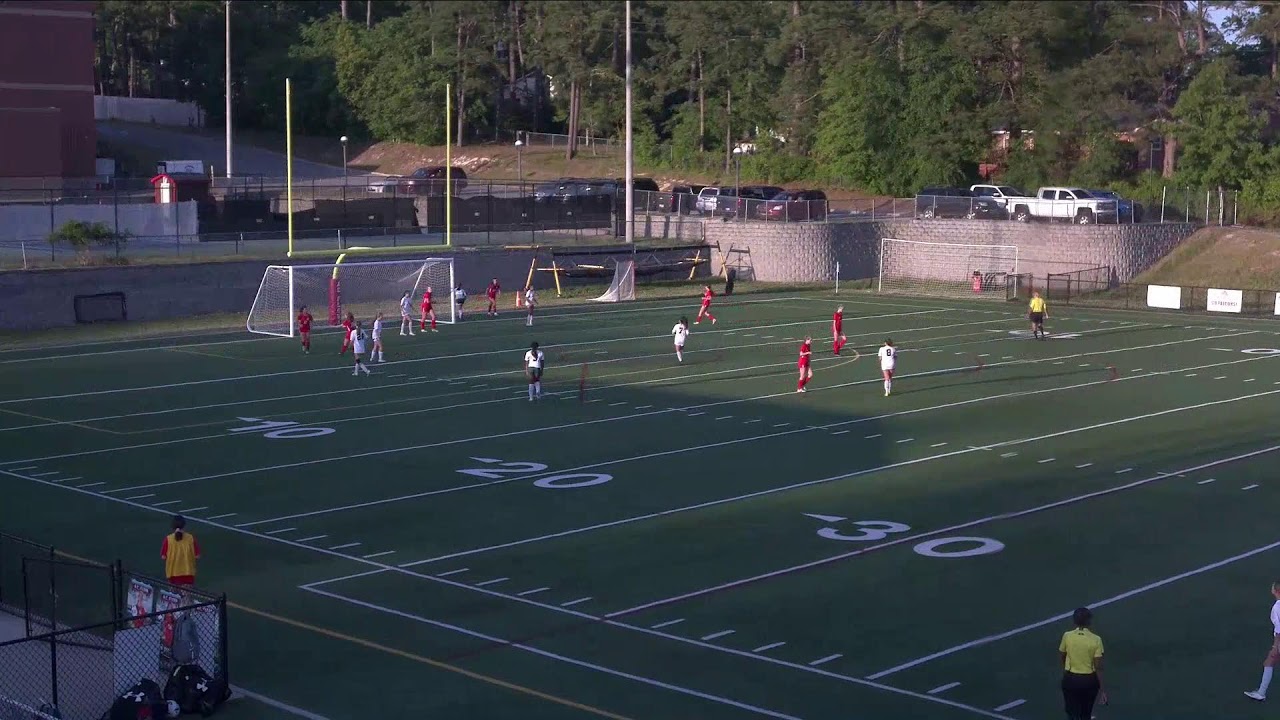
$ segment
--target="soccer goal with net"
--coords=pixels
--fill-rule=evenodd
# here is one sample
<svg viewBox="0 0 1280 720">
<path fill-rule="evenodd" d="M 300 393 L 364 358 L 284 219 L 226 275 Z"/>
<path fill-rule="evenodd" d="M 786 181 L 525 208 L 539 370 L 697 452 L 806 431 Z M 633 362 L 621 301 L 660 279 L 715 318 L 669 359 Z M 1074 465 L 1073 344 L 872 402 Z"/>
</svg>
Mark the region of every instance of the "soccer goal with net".
<svg viewBox="0 0 1280 720">
<path fill-rule="evenodd" d="M 931 296 L 1006 299 L 1006 277 L 1018 274 L 1018 247 L 1008 245 L 982 245 L 926 242 L 882 238 L 879 267 L 878 291 Z"/>
<path fill-rule="evenodd" d="M 636 265 L 634 260 L 623 260 L 616 263 L 614 277 L 607 291 L 595 300 L 599 302 L 635 301 L 635 269 Z"/>
<path fill-rule="evenodd" d="M 284 337 L 293 337 L 296 332 L 295 319 L 300 307 L 307 306 L 315 317 L 318 330 L 325 325 L 337 327 L 348 312 L 369 323 L 378 312 L 382 312 L 387 324 L 399 324 L 400 301 L 406 291 L 410 293 L 412 315 L 417 318 L 424 290 L 431 288 L 438 323 L 455 322 L 455 304 L 452 297 L 455 286 L 453 258 L 425 258 L 427 259 L 283 266 L 268 266 L 245 324 L 249 332 Z"/>
</svg>

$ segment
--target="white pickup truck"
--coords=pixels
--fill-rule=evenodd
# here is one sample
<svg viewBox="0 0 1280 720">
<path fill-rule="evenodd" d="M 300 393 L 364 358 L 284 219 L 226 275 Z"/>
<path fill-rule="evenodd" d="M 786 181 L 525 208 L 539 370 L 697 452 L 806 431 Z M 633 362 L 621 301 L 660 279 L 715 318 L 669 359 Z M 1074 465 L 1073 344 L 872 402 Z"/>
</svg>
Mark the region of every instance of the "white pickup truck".
<svg viewBox="0 0 1280 720">
<path fill-rule="evenodd" d="M 1006 185 L 998 185 L 978 184 L 971 186 L 970 190 L 975 197 L 989 197 L 1002 207 L 1009 209 L 1010 201 L 1018 199 L 1030 199 L 1025 192 L 1015 187 Z"/>
<path fill-rule="evenodd" d="M 1091 224 L 1096 222 L 1113 223 L 1118 221 L 1118 202 L 1112 199 L 1098 198 L 1081 188 L 1065 187 L 1041 187 L 1033 198 L 1011 198 L 1006 200 L 1011 219 L 1025 223 L 1034 218 L 1053 220 L 1065 220 L 1079 224 Z"/>
</svg>

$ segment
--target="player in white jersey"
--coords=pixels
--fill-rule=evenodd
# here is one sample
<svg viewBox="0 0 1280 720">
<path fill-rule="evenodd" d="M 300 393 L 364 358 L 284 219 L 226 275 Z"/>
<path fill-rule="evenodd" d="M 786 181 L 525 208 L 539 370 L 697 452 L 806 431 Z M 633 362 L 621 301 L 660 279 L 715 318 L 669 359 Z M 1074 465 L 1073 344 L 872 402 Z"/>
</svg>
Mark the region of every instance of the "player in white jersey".
<svg viewBox="0 0 1280 720">
<path fill-rule="evenodd" d="M 372 338 L 373 346 L 370 358 L 370 362 L 384 362 L 382 341 L 383 321 L 384 317 L 382 312 L 378 312 L 375 318 L 372 329 Z"/>
<path fill-rule="evenodd" d="M 541 378 L 543 373 L 545 361 L 545 354 L 540 350 L 538 342 L 533 342 L 524 357 L 524 367 L 528 383 L 529 402 L 541 398 Z"/>
<path fill-rule="evenodd" d="M 1244 692 L 1246 696 L 1257 701 L 1265 701 L 1275 668 L 1280 662 L 1280 581 L 1272 583 L 1271 593 L 1275 601 L 1271 610 L 1270 617 L 1273 633 L 1270 649 L 1264 661 L 1264 668 L 1260 685 L 1256 690 Z"/>
<path fill-rule="evenodd" d="M 358 376 L 361 371 L 367 374 L 371 374 L 371 371 L 363 364 L 362 357 L 366 350 L 367 337 L 362 322 L 357 321 L 351 335 L 355 367 L 352 374 Z"/>
<path fill-rule="evenodd" d="M 536 294 L 531 286 L 525 289 L 524 298 L 527 311 L 526 326 L 530 328 L 533 324 L 533 319 L 536 302 Z"/>
<path fill-rule="evenodd" d="M 400 306 L 402 319 L 400 333 L 401 336 L 407 335 L 411 336 L 415 334 L 412 331 L 413 320 L 411 314 L 412 306 L 412 302 L 411 298 L 412 290 L 406 290 L 400 302 Z"/>
<path fill-rule="evenodd" d="M 682 352 L 685 342 L 690 332 L 688 324 L 687 318 L 681 317 L 680 321 L 673 327 L 672 332 L 675 351 L 679 362 L 683 362 Z"/>
<path fill-rule="evenodd" d="M 886 338 L 883 346 L 879 349 L 878 354 L 880 361 L 880 365 L 883 377 L 884 395 L 888 397 L 891 391 L 892 380 L 896 365 L 896 357 L 897 351 L 891 339 Z"/>
<path fill-rule="evenodd" d="M 453 296 L 454 302 L 456 306 L 457 320 L 460 321 L 463 319 L 463 307 L 467 298 L 467 294 L 464 288 L 459 284 L 454 291 Z"/>
</svg>

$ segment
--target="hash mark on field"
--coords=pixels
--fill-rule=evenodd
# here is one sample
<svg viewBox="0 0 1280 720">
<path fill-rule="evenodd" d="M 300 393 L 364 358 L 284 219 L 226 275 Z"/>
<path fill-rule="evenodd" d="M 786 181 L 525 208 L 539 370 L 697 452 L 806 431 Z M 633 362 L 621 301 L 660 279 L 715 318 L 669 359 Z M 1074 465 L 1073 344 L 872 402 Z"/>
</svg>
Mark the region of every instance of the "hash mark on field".
<svg viewBox="0 0 1280 720">
<path fill-rule="evenodd" d="M 730 415 L 724 415 L 726 416 L 721 416 L 713 419 L 717 421 L 730 419 L 733 417 Z"/>
<path fill-rule="evenodd" d="M 775 336 L 761 336 L 761 339 L 766 340 L 775 338 Z"/>
<path fill-rule="evenodd" d="M 988 353 L 982 353 L 984 354 L 979 354 L 978 357 L 988 357 L 991 355 Z"/>
<path fill-rule="evenodd" d="M 76 486 L 79 488 L 87 488 L 99 486 L 107 484 L 104 482 L 94 482 Z"/>
<path fill-rule="evenodd" d="M 181 500 L 175 500 L 171 501 L 168 501 L 156 503 L 153 504 L 154 507 L 161 507 L 174 504 L 178 504 L 184 502 Z"/>
<path fill-rule="evenodd" d="M 1090 363 L 1083 363 L 1079 364 L 1079 367 L 1089 367 L 1090 365 Z"/>
<path fill-rule="evenodd" d="M 1211 350 L 1225 352 L 1234 352 L 1236 351 L 1226 348 L 1208 348 Z"/>
<path fill-rule="evenodd" d="M 641 410 L 648 409 L 654 407 L 651 405 L 643 405 L 641 406 L 637 406 L 633 408 L 636 410 Z"/>
<path fill-rule="evenodd" d="M 810 666 L 818 666 L 837 659 L 843 656 L 841 654 L 834 654 L 818 659 L 807 664 Z"/>
<path fill-rule="evenodd" d="M 786 427 L 790 425 L 790 423 L 787 423 L 783 422 L 785 423 L 781 423 L 775 424 L 772 426 L 775 428 Z"/>
<path fill-rule="evenodd" d="M 1048 463 L 1056 461 L 1055 460 L 1055 458 L 1046 458 L 1037 461 L 1038 464 L 1044 464 Z"/>
<path fill-rule="evenodd" d="M 360 546 L 362 544 L 359 542 L 354 542 L 350 543 L 332 547 L 328 549 L 335 550 L 333 551 L 346 549 Z"/>
<path fill-rule="evenodd" d="M 1141 372 L 1145 369 L 1141 368 L 1135 368 L 1130 371 L 1132 372 Z"/>
<path fill-rule="evenodd" d="M 755 653 L 760 653 L 783 646 L 787 643 L 784 642 L 777 642 L 769 644 L 754 649 L 752 652 Z"/>
<path fill-rule="evenodd" d="M 25 466 L 27 467 L 15 468 L 11 469 L 11 472 L 22 472 L 37 469 L 38 466 Z"/>
<path fill-rule="evenodd" d="M 1054 365 L 1061 365 L 1065 364 L 1064 361 L 1057 361 L 1052 364 Z"/>
<path fill-rule="evenodd" d="M 1001 360 L 1007 360 L 1012 359 L 1012 356 L 1002 356 Z"/>
<path fill-rule="evenodd" d="M 588 403 L 592 403 L 601 402 L 604 400 L 601 398 L 594 398 L 596 399 L 592 399 L 585 401 Z"/>
<path fill-rule="evenodd" d="M 397 551 L 391 550 L 382 552 L 367 554 L 362 556 L 363 559 L 368 559 L 386 556 L 394 553 Z"/>
<path fill-rule="evenodd" d="M 941 443 L 936 443 L 931 445 L 930 447 L 932 448 L 936 448 L 945 446 L 949 443 L 945 442 L 939 442 Z"/>
<path fill-rule="evenodd" d="M 571 607 L 588 601 L 594 598 L 588 596 L 560 604 L 560 607 Z"/>
<path fill-rule="evenodd" d="M 328 535 L 318 535 L 297 540 L 296 542 L 303 543 L 323 539 L 328 537 Z"/>
<path fill-rule="evenodd" d="M 704 636 L 700 638 L 703 641 L 709 641 L 735 633 L 735 630 L 724 630 Z"/>
<path fill-rule="evenodd" d="M 1254 382 L 1255 380 L 1254 378 L 1250 378 L 1245 380 L 1242 382 L 1247 383 Z"/>
<path fill-rule="evenodd" d="M 689 413 L 688 412 L 687 417 L 696 417 L 701 416 L 706 414 L 707 413 L 701 411 L 699 412 L 693 413 Z"/>
<path fill-rule="evenodd" d="M 1252 484 L 1241 488 L 1241 490 L 1249 490 L 1257 488 L 1260 485 L 1256 484 Z"/>
<path fill-rule="evenodd" d="M 610 403 L 609 407 L 615 407 L 627 404 L 626 402 L 618 402 L 614 403 Z"/>
<path fill-rule="evenodd" d="M 49 472 L 33 473 L 29 476 L 33 478 L 45 477 L 51 475 L 56 475 L 60 473 L 57 471 L 47 471 Z"/>
<path fill-rule="evenodd" d="M 180 514 L 186 514 L 208 509 L 208 506 L 199 506 L 195 507 L 178 509 Z"/>
<path fill-rule="evenodd" d="M 1216 482 L 1216 478 L 1209 478 L 1209 479 L 1198 481 L 1197 484 L 1200 485 L 1210 484 L 1211 483 Z"/>
<path fill-rule="evenodd" d="M 905 439 L 897 440 L 896 442 L 897 444 L 901 444 L 914 441 L 914 438 L 907 438 Z"/>
<path fill-rule="evenodd" d="M 437 574 L 437 577 L 446 577 L 466 572 L 470 569 L 468 568 L 462 568 L 442 573 Z"/>
<path fill-rule="evenodd" d="M 487 388 L 489 384 L 475 384 L 470 387 L 478 389 L 481 388 Z"/>
<path fill-rule="evenodd" d="M 1124 474 L 1132 471 L 1134 469 L 1132 468 L 1122 468 L 1122 469 L 1115 471 L 1114 475 L 1115 474 Z"/>
<path fill-rule="evenodd" d="M 961 682 L 956 681 L 939 686 L 927 691 L 927 694 L 934 695 L 942 693 L 948 690 L 952 689 L 961 685 Z"/>
<path fill-rule="evenodd" d="M 209 517 L 207 520 L 215 520 L 222 519 L 234 516 L 238 514 L 233 512 L 234 513 L 227 513 Z"/>
<path fill-rule="evenodd" d="M 760 419 L 752 419 L 744 421 L 744 424 L 749 424 L 762 422 L 762 420 Z"/>
<path fill-rule="evenodd" d="M 741 336 L 746 337 L 754 337 L 757 335 L 754 333 L 745 333 Z"/>
<path fill-rule="evenodd" d="M 54 479 L 52 482 L 59 483 L 63 483 L 77 481 L 83 479 L 83 478 L 79 476 L 75 476 L 76 477 Z"/>
<path fill-rule="evenodd" d="M 994 712 L 1001 712 L 1009 710 L 1024 704 L 1026 699 L 1018 699 L 994 708 Z"/>
<path fill-rule="evenodd" d="M 878 438 L 882 436 L 881 434 L 871 434 L 873 435 L 868 435 L 864 436 L 864 439 L 871 439 Z"/>
<path fill-rule="evenodd" d="M 840 430 L 842 431 L 837 431 L 830 433 L 833 435 L 842 435 L 847 433 L 851 431 L 848 430 Z"/>
<path fill-rule="evenodd" d="M 1188 378 L 1197 376 L 1197 373 L 1190 373 L 1188 374 L 1187 374 L 1183 377 L 1188 377 Z"/>
<path fill-rule="evenodd" d="M 506 577 L 502 577 L 494 579 L 477 583 L 476 582 L 476 586 L 483 587 L 503 582 L 510 579 Z"/>
<path fill-rule="evenodd" d="M 651 629 L 658 629 L 667 627 L 678 624 L 684 622 L 683 618 L 674 620 L 668 621 L 651 626 Z"/>
<path fill-rule="evenodd" d="M 137 500 L 149 498 L 155 496 L 155 492 L 154 493 L 141 495 L 125 498 L 127 500 Z"/>
<path fill-rule="evenodd" d="M 285 528 L 270 531 L 266 531 L 265 534 L 270 535 L 282 534 L 296 530 L 294 527 Z"/>
<path fill-rule="evenodd" d="M 541 587 L 517 593 L 517 596 L 522 597 L 533 595 L 539 593 L 544 592 L 550 589 L 549 587 Z"/>
<path fill-rule="evenodd" d="M 390 375 L 387 377 L 392 378 L 401 378 L 409 376 L 406 374 L 396 374 L 394 375 Z"/>
<path fill-rule="evenodd" d="M 609 351 L 605 350 L 601 350 L 603 351 L 596 351 L 595 354 L 598 355 L 605 355 L 609 354 Z"/>
<path fill-rule="evenodd" d="M 1075 465 L 1076 469 L 1083 469 L 1091 466 L 1093 465 L 1092 461 L 1087 463 L 1082 463 L 1084 464 Z"/>
<path fill-rule="evenodd" d="M 1008 452 L 1000 455 L 1001 458 L 1010 458 L 1018 455 L 1018 453 L 1016 452 Z"/>
<path fill-rule="evenodd" d="M 1217 380 L 1221 380 L 1226 379 L 1227 376 L 1216 376 L 1212 379 Z"/>
</svg>

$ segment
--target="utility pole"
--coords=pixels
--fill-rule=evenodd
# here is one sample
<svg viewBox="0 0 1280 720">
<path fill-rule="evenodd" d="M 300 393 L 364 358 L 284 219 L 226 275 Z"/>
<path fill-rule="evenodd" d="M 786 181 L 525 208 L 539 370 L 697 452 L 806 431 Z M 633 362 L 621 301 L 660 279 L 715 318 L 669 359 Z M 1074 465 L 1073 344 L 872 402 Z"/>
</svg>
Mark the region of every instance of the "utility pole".
<svg viewBox="0 0 1280 720">
<path fill-rule="evenodd" d="M 625 67 L 625 153 L 624 186 L 625 198 L 624 208 L 625 214 L 624 237 L 627 244 L 634 244 L 634 222 L 633 213 L 634 209 L 633 186 L 634 175 L 633 160 L 632 94 L 632 41 L 631 18 L 631 0 L 626 0 L 625 10 L 626 16 Z"/>
<path fill-rule="evenodd" d="M 225 99 L 224 111 L 225 115 L 225 161 L 227 178 L 233 178 L 233 170 L 232 99 L 231 58 L 231 0 L 225 0 L 225 85 L 224 89 Z"/>
</svg>

